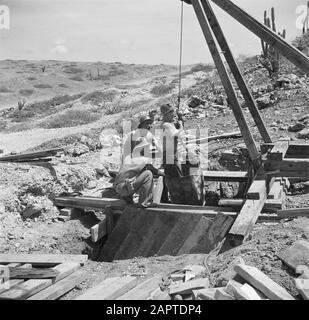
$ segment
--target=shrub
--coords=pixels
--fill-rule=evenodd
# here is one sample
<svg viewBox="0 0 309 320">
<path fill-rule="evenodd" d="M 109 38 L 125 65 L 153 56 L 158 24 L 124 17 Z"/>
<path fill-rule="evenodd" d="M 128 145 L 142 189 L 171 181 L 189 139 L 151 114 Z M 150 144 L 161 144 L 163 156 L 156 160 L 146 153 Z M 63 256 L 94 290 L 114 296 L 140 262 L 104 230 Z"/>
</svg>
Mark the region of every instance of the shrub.
<svg viewBox="0 0 309 320">
<path fill-rule="evenodd" d="M 7 125 L 7 121 L 3 120 L 0 119 L 0 130 L 2 130 L 6 129 Z"/>
<path fill-rule="evenodd" d="M 18 92 L 21 94 L 25 96 L 29 96 L 33 94 L 34 92 L 34 90 L 30 89 L 22 89 Z"/>
<path fill-rule="evenodd" d="M 59 84 L 58 86 L 64 88 L 69 88 L 69 86 L 65 84 L 61 83 L 63 84 Z"/>
<path fill-rule="evenodd" d="M 215 67 L 211 64 L 198 64 L 196 65 L 191 68 L 191 72 L 193 73 L 194 72 L 201 72 L 199 71 L 207 72 L 211 72 L 214 68 Z"/>
<path fill-rule="evenodd" d="M 118 91 L 117 90 L 109 89 L 110 90 L 102 91 L 95 91 L 90 93 L 86 95 L 81 99 L 82 103 L 90 103 L 94 105 L 97 105 L 104 102 L 112 102 L 115 98 L 118 93 Z"/>
<path fill-rule="evenodd" d="M 52 86 L 48 84 L 38 84 L 34 85 L 35 88 L 42 89 L 47 89 L 52 88 Z"/>
<path fill-rule="evenodd" d="M 83 71 L 83 69 L 73 66 L 69 66 L 65 67 L 65 68 L 63 72 L 65 73 L 72 74 L 82 73 Z"/>
<path fill-rule="evenodd" d="M 72 127 L 90 123 L 96 121 L 101 118 L 101 114 L 97 112 L 93 112 L 80 110 L 67 110 L 66 112 L 55 116 L 53 118 L 41 123 L 41 127 L 46 128 L 55 128 Z"/>
<path fill-rule="evenodd" d="M 75 76 L 74 76 L 68 79 L 75 81 L 79 81 L 80 82 L 85 80 L 81 77 L 77 75 Z"/>
<path fill-rule="evenodd" d="M 169 93 L 175 88 L 175 84 L 170 84 L 166 85 L 164 84 L 160 84 L 162 85 L 158 85 L 152 88 L 151 93 L 156 96 L 160 96 L 165 95 Z"/>
<path fill-rule="evenodd" d="M 0 86 L 0 93 L 11 93 L 14 92 L 6 87 L 2 86 L 1 88 Z"/>
</svg>

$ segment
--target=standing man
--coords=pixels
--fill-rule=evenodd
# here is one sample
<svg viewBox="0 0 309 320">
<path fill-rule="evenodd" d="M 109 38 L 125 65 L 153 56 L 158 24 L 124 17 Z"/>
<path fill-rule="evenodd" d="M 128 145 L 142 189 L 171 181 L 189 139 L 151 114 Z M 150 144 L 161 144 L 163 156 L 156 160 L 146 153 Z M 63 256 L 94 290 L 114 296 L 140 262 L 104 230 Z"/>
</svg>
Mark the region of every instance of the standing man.
<svg viewBox="0 0 309 320">
<path fill-rule="evenodd" d="M 179 154 L 178 145 L 180 141 L 185 148 L 187 156 L 188 154 L 188 150 L 185 143 L 185 133 L 183 129 L 183 124 L 178 120 L 175 109 L 169 104 L 161 105 L 162 122 L 163 136 L 162 135 L 163 153 L 163 166 L 165 175 L 163 192 L 161 200 L 163 202 L 169 202 L 168 195 L 169 193 L 173 203 L 181 204 L 202 205 L 204 204 L 204 180 L 199 163 L 192 164 L 187 160 L 182 165 L 179 159 Z"/>
</svg>

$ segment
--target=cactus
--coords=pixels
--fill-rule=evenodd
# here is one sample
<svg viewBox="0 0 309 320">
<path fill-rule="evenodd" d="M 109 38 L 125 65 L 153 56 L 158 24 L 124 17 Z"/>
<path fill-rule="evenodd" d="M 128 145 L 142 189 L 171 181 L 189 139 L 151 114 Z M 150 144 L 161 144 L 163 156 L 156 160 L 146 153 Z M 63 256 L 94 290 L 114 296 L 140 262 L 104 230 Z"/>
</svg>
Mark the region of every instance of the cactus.
<svg viewBox="0 0 309 320">
<path fill-rule="evenodd" d="M 280 67 L 280 55 L 278 51 L 273 47 L 268 44 L 262 40 L 261 39 L 262 49 L 262 54 L 260 57 L 259 61 L 262 65 L 263 67 L 267 69 L 270 79 L 274 79 L 278 76 Z M 277 33 L 276 22 L 275 12 L 275 8 L 273 6 L 271 9 L 271 15 L 270 19 L 267 15 L 267 11 L 265 9 L 264 14 L 264 24 L 275 33 Z M 278 35 L 285 39 L 286 35 L 286 30 L 282 30 L 284 31 L 278 33 Z"/>
<path fill-rule="evenodd" d="M 24 107 L 26 103 L 26 100 L 24 99 L 19 101 L 18 102 L 18 110 L 21 111 Z"/>
</svg>

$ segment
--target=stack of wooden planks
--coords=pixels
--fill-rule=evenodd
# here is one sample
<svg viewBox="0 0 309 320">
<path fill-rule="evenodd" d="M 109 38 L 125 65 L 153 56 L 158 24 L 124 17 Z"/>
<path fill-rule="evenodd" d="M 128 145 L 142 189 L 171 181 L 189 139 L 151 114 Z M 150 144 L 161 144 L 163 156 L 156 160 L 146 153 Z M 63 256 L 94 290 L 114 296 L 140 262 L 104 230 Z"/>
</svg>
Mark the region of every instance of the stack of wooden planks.
<svg viewBox="0 0 309 320">
<path fill-rule="evenodd" d="M 50 149 L 41 151 L 33 152 L 4 155 L 4 156 L 0 157 L 0 161 L 2 162 L 6 162 L 31 163 L 42 163 L 51 161 L 52 159 L 51 157 L 56 155 L 64 150 L 63 148 L 53 148 L 55 149 Z"/>
<path fill-rule="evenodd" d="M 53 300 L 57 299 L 71 290 L 77 285 L 86 279 L 86 273 L 79 269 L 85 264 L 88 259 L 88 255 L 64 255 L 42 254 L 0 254 L 0 269 L 3 281 L 0 281 L 0 300 Z"/>
<path fill-rule="evenodd" d="M 230 280 L 225 287 L 211 287 L 208 277 L 204 277 L 206 270 L 205 266 L 195 265 L 187 266 L 181 270 L 177 270 L 168 275 L 163 277 L 157 274 L 153 275 L 146 279 L 138 279 L 134 276 L 130 276 L 107 278 L 98 285 L 88 290 L 74 300 L 296 300 L 286 290 L 271 279 L 257 268 L 240 263 L 234 265 L 235 277 Z M 305 280 L 303 278 L 299 282 L 301 286 Z"/>
</svg>

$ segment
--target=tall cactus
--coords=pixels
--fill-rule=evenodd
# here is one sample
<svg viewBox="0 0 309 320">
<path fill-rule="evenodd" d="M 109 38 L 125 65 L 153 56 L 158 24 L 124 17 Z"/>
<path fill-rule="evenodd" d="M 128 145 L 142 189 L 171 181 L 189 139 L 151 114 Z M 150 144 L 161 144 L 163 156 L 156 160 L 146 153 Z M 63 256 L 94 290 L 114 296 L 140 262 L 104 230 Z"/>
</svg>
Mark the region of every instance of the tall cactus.
<svg viewBox="0 0 309 320">
<path fill-rule="evenodd" d="M 262 40 L 261 40 L 263 52 L 259 60 L 263 67 L 267 69 L 268 72 L 271 79 L 273 79 L 277 77 L 279 73 L 280 65 L 280 55 L 278 51 L 273 47 Z M 275 33 L 277 33 L 275 14 L 275 9 L 273 6 L 271 9 L 271 17 L 269 18 L 265 9 L 264 14 L 264 24 Z M 283 33 L 279 32 L 278 35 L 285 39 L 286 35 L 286 30 L 283 30 Z"/>
</svg>

